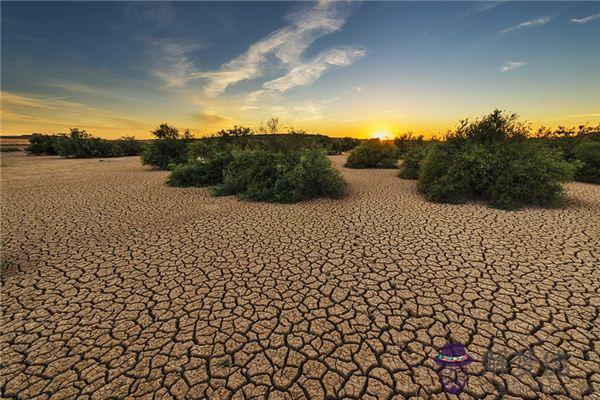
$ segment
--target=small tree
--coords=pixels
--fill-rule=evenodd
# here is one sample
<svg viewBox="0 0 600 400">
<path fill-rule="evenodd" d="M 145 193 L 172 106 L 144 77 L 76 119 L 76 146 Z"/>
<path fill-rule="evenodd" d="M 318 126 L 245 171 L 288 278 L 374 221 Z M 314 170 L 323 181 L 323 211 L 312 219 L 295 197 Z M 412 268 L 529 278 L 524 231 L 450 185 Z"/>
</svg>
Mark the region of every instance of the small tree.
<svg viewBox="0 0 600 400">
<path fill-rule="evenodd" d="M 188 158 L 188 145 L 193 137 L 188 129 L 181 135 L 178 129 L 165 123 L 161 125 L 152 132 L 156 139 L 151 144 L 147 146 L 142 155 L 142 164 L 149 165 L 161 169 L 167 169 L 172 165 L 182 164 L 186 162 Z"/>
</svg>

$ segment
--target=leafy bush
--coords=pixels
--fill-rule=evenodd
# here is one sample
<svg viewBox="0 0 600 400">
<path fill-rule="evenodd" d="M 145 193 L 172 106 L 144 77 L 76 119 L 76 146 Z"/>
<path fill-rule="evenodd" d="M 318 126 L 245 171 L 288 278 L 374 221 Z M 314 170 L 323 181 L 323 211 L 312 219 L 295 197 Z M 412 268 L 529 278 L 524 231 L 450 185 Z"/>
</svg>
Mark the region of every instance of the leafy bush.
<svg viewBox="0 0 600 400">
<path fill-rule="evenodd" d="M 345 137 L 343 138 L 327 138 L 328 140 L 326 147 L 328 151 L 328 154 L 333 155 L 337 155 L 350 151 L 360 144 L 360 141 L 361 140 L 349 137 Z"/>
<path fill-rule="evenodd" d="M 417 186 L 427 199 L 437 202 L 459 203 L 475 199 L 487 200 L 492 206 L 504 209 L 517 209 L 527 204 L 546 206 L 555 205 L 563 196 L 562 183 L 572 178 L 576 164 L 563 160 L 559 151 L 549 148 L 542 143 L 526 139 L 527 128 L 518 122 L 516 116 L 496 110 L 491 114 L 473 122 L 462 121 L 456 131 L 448 135 L 445 142 L 436 145 L 428 151 L 420 164 L 419 178 Z"/>
<path fill-rule="evenodd" d="M 305 149 L 298 151 L 286 153 L 282 152 L 270 152 L 263 150 L 247 150 L 234 153 L 233 160 L 225 171 L 223 183 L 216 191 L 216 195 L 237 195 L 247 200 L 289 203 L 317 197 L 324 197 L 341 198 L 345 193 L 347 184 L 339 172 L 333 168 L 323 149 Z"/>
<path fill-rule="evenodd" d="M 167 124 L 162 124 L 151 133 L 157 138 L 145 148 L 142 154 L 142 164 L 149 165 L 164 170 L 168 169 L 170 165 L 184 164 L 188 158 L 188 146 L 191 139 L 191 135 L 188 130 L 182 134 L 179 133 L 178 129 Z"/>
<path fill-rule="evenodd" d="M 486 182 L 489 177 L 489 170 L 491 166 L 491 156 L 483 145 L 474 143 L 467 143 L 459 145 L 451 142 L 446 142 L 435 146 L 429 151 L 420 166 L 419 179 L 417 186 L 427 199 L 435 202 L 460 203 L 481 195 Z"/>
<path fill-rule="evenodd" d="M 71 128 L 69 135 L 58 135 L 55 142 L 54 146 L 58 155 L 62 157 L 86 158 L 103 157 L 115 157 L 121 155 L 121 150 L 115 143 L 108 140 L 92 136 L 84 130 L 80 130 L 76 128 Z"/>
<path fill-rule="evenodd" d="M 132 136 L 124 136 L 116 141 L 116 145 L 119 150 L 119 153 L 124 156 L 138 156 L 142 153 L 143 147 L 142 142 L 138 141 Z"/>
<path fill-rule="evenodd" d="M 197 160 L 191 161 L 186 164 L 181 164 L 174 168 L 167 180 L 167 185 L 178 187 L 201 187 L 219 184 L 223 182 L 223 173 L 233 158 L 231 153 L 221 152 L 212 155 L 211 157 L 203 160 Z"/>
<path fill-rule="evenodd" d="M 57 153 L 55 146 L 57 140 L 59 136 L 57 135 L 50 135 L 34 133 L 29 140 L 29 144 L 26 149 L 26 153 L 33 155 L 56 155 Z"/>
<path fill-rule="evenodd" d="M 397 156 L 402 159 L 407 156 L 411 152 L 419 148 L 423 145 L 424 141 L 423 135 L 416 136 L 410 132 L 400 135 L 394 139 L 394 144 L 397 149 Z"/>
<path fill-rule="evenodd" d="M 351 153 L 348 158 L 345 166 L 352 168 L 396 168 L 397 154 L 397 150 L 393 144 L 384 142 L 377 140 L 368 140 L 357 146 Z"/>
<path fill-rule="evenodd" d="M 578 163 L 571 163 L 563 160 L 561 153 L 540 144 L 527 141 L 514 141 L 508 145 L 504 144 L 498 148 L 496 153 L 498 159 L 493 167 L 493 174 L 487 190 L 487 194 L 492 205 L 502 209 L 517 209 L 526 204 L 542 206 L 554 206 L 564 197 L 564 190 L 561 184 L 572 179 Z"/>
<path fill-rule="evenodd" d="M 598 184 L 600 183 L 600 141 L 586 139 L 581 141 L 573 147 L 571 155 L 575 159 L 581 163 L 575 174 L 575 179 L 579 181 Z"/>
<path fill-rule="evenodd" d="M 422 142 L 419 146 L 415 146 L 411 148 L 408 152 L 404 154 L 403 162 L 400 170 L 399 177 L 406 179 L 417 179 L 419 174 L 420 165 L 422 161 L 426 156 L 428 152 L 432 147 L 431 142 Z"/>
</svg>

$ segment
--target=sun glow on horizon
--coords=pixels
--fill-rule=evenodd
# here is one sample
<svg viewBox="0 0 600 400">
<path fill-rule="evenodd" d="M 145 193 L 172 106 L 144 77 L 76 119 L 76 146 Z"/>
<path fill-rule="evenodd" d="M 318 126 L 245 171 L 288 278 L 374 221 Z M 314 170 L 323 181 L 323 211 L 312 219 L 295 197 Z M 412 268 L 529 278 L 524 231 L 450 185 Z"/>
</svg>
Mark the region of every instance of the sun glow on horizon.
<svg viewBox="0 0 600 400">
<path fill-rule="evenodd" d="M 389 140 L 393 139 L 394 135 L 389 132 L 385 131 L 379 131 L 369 135 L 369 138 L 374 139 L 385 140 Z"/>
</svg>

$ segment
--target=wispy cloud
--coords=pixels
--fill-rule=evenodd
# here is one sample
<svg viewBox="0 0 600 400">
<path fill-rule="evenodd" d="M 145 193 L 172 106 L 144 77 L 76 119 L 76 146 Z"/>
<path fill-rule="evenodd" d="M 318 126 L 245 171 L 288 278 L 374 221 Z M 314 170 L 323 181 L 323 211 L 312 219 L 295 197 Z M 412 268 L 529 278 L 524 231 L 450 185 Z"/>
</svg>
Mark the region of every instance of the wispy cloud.
<svg viewBox="0 0 600 400">
<path fill-rule="evenodd" d="M 491 10 L 497 7 L 503 3 L 503 1 L 486 1 L 484 2 L 476 3 L 457 16 L 464 18 L 484 12 Z"/>
<path fill-rule="evenodd" d="M 170 4 L 166 2 L 155 2 L 135 2 L 126 6 L 125 13 L 127 17 L 136 22 L 146 24 L 151 24 L 154 26 L 163 27 L 171 25 L 176 22 L 176 16 L 174 10 Z"/>
<path fill-rule="evenodd" d="M 285 75 L 265 83 L 265 88 L 275 90 L 283 91 L 295 86 L 311 84 L 332 66 L 342 66 L 351 64 L 354 60 L 364 54 L 364 50 L 349 47 L 337 48 L 326 50 L 311 60 L 304 60 L 303 55 L 313 42 L 323 36 L 340 30 L 345 23 L 349 13 L 349 7 L 347 3 L 325 2 L 319 2 L 310 8 L 306 8 L 288 16 L 289 24 L 273 32 L 263 39 L 251 45 L 246 52 L 226 63 L 216 71 L 205 72 L 200 75 L 208 80 L 203 88 L 207 95 L 216 96 L 225 91 L 229 86 L 242 81 L 260 77 L 265 73 L 265 66 L 280 68 L 289 71 Z"/>
<path fill-rule="evenodd" d="M 20 133 L 29 133 L 33 131 L 46 132 L 50 129 L 57 131 L 66 131 L 68 127 L 77 126 L 94 131 L 102 131 L 113 134 L 118 132 L 128 133 L 132 130 L 146 130 L 150 127 L 148 120 L 140 120 L 108 110 L 91 106 L 79 102 L 64 100 L 73 96 L 64 96 L 60 97 L 4 91 L 0 93 L 2 100 L 2 111 L 3 133 L 9 132 Z"/>
<path fill-rule="evenodd" d="M 403 109 L 402 108 L 398 108 L 396 109 L 392 109 L 380 111 L 380 114 L 384 114 L 399 113 L 403 111 Z"/>
<path fill-rule="evenodd" d="M 366 50 L 346 47 L 341 47 L 324 51 L 312 59 L 304 62 L 300 62 L 295 66 L 285 75 L 276 79 L 267 82 L 263 84 L 263 88 L 283 92 L 297 86 L 306 86 L 313 83 L 330 68 L 335 67 L 341 67 L 351 65 L 356 59 L 366 55 Z"/>
<path fill-rule="evenodd" d="M 543 25 L 547 23 L 551 20 L 551 17 L 547 16 L 539 18 L 530 20 L 521 23 L 515 26 L 509 27 L 499 32 L 502 34 L 504 34 L 515 31 L 530 27 Z"/>
<path fill-rule="evenodd" d="M 205 48 L 207 44 L 186 40 L 180 40 L 173 38 L 165 38 L 161 39 L 145 39 L 153 48 L 153 52 L 161 62 L 162 65 L 153 70 L 153 74 L 163 80 L 168 86 L 173 87 L 181 86 L 191 80 L 199 77 L 199 73 L 192 59 L 190 54 L 195 51 Z"/>
<path fill-rule="evenodd" d="M 507 61 L 501 66 L 500 71 L 502 72 L 506 72 L 523 67 L 527 64 L 526 62 L 518 61 Z"/>
<path fill-rule="evenodd" d="M 585 24 L 594 20 L 599 19 L 600 19 L 600 13 L 598 13 L 586 17 L 580 18 L 574 18 L 569 21 L 572 23 L 581 24 Z"/>
</svg>

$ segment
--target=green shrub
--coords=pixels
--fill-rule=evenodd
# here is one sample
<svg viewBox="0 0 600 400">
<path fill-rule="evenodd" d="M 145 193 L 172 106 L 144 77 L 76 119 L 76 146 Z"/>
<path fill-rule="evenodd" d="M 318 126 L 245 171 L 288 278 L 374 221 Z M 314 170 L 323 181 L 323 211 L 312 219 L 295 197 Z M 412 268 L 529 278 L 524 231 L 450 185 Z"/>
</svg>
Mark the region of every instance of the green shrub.
<svg viewBox="0 0 600 400">
<path fill-rule="evenodd" d="M 345 193 L 347 184 L 339 172 L 333 168 L 323 149 L 305 149 L 298 151 L 286 153 L 282 152 L 271 152 L 263 150 L 247 150 L 234 153 L 233 160 L 225 171 L 223 183 L 214 193 L 218 195 L 236 195 L 247 200 L 289 203 L 319 197 L 341 198 Z"/>
<path fill-rule="evenodd" d="M 179 133 L 178 129 L 167 124 L 162 124 L 151 133 L 156 137 L 144 150 L 142 154 L 142 164 L 149 165 L 164 170 L 168 169 L 170 165 L 184 164 L 188 158 L 188 146 L 191 139 L 191 135 L 188 130 L 183 134 Z"/>
<path fill-rule="evenodd" d="M 60 135 L 50 135 L 34 133 L 29 140 L 29 144 L 25 150 L 28 154 L 35 155 L 58 155 L 55 147 L 56 142 Z"/>
<path fill-rule="evenodd" d="M 527 141 L 511 141 L 513 142 L 499 146 L 495 154 L 496 159 L 492 171 L 492 179 L 486 188 L 486 194 L 493 206 L 503 209 L 517 209 L 526 204 L 542 206 L 554 206 L 564 197 L 564 190 L 561 184 L 572 179 L 576 168 L 576 164 L 564 161 L 560 152 L 540 144 Z"/>
<path fill-rule="evenodd" d="M 429 151 L 421 162 L 417 186 L 427 199 L 437 202 L 458 203 L 479 199 L 487 201 L 493 206 L 504 209 L 517 209 L 528 204 L 544 206 L 554 206 L 564 195 L 562 183 L 572 178 L 577 164 L 563 160 L 560 151 L 550 148 L 541 143 L 526 138 L 526 130 L 523 125 L 517 122 L 515 114 L 505 114 L 497 110 L 480 120 L 461 122 L 457 131 L 448 135 L 445 142 L 437 144 Z"/>
<path fill-rule="evenodd" d="M 406 157 L 410 153 L 414 150 L 421 147 L 424 143 L 423 135 L 416 136 L 411 132 L 400 135 L 394 139 L 394 144 L 397 149 L 397 154 L 398 158 L 402 159 Z"/>
<path fill-rule="evenodd" d="M 325 147 L 330 155 L 337 155 L 350 151 L 360 144 L 361 140 L 349 137 L 345 137 L 343 138 L 327 138 Z"/>
<path fill-rule="evenodd" d="M 434 146 L 426 155 L 420 166 L 419 179 L 417 187 L 429 201 L 451 203 L 461 203 L 480 196 L 489 177 L 489 170 L 491 166 L 491 156 L 484 146 L 474 143 L 467 143 L 459 146 L 455 143 L 445 142 Z"/>
<path fill-rule="evenodd" d="M 58 155 L 62 157 L 84 158 L 105 157 L 116 157 L 121 155 L 121 150 L 115 143 L 108 140 L 92 136 L 84 130 L 80 130 L 76 128 L 71 128 L 69 135 L 57 135 L 54 143 L 54 147 Z"/>
<path fill-rule="evenodd" d="M 403 161 L 399 175 L 399 177 L 406 179 L 418 179 L 420 165 L 422 161 L 426 156 L 428 152 L 432 147 L 432 145 L 428 143 L 422 142 L 419 146 L 415 146 L 410 149 L 404 156 Z"/>
<path fill-rule="evenodd" d="M 585 182 L 599 184 L 600 182 L 600 141 L 586 139 L 581 141 L 573 147 L 571 154 L 573 158 L 579 161 L 581 165 L 580 165 L 575 174 L 575 180 Z"/>
<path fill-rule="evenodd" d="M 223 182 L 223 173 L 233 158 L 231 154 L 226 152 L 222 152 L 213 155 L 211 158 L 207 158 L 203 160 L 197 160 L 191 161 L 186 164 L 182 164 L 175 167 L 168 178 L 167 185 L 178 187 L 201 187 L 219 184 Z"/>
<path fill-rule="evenodd" d="M 118 139 L 115 143 L 119 151 L 122 156 L 138 156 L 142 153 L 143 147 L 142 142 L 138 141 L 132 136 L 125 136 Z"/>
<path fill-rule="evenodd" d="M 351 153 L 348 158 L 345 166 L 351 168 L 396 168 L 397 154 L 397 150 L 393 144 L 384 142 L 377 140 L 368 140 L 357 146 Z"/>
</svg>

